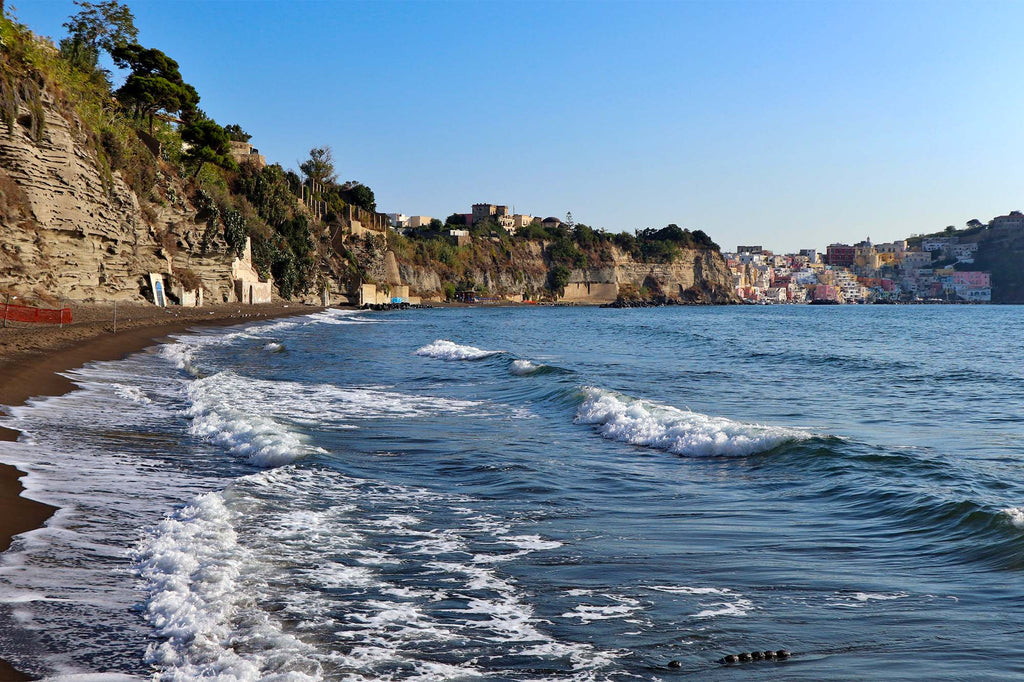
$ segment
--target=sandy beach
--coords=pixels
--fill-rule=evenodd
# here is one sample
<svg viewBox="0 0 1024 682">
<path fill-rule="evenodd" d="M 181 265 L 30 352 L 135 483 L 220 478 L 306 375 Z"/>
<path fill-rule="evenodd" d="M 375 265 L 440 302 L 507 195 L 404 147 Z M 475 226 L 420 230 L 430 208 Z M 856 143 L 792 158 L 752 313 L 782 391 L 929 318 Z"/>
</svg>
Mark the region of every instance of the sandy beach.
<svg viewBox="0 0 1024 682">
<path fill-rule="evenodd" d="M 79 367 L 91 361 L 115 360 L 159 342 L 170 335 L 200 326 L 225 326 L 263 319 L 312 313 L 320 308 L 293 303 L 277 303 L 249 306 L 223 305 L 200 308 L 161 308 L 151 305 L 118 303 L 115 332 L 114 306 L 105 304 L 72 305 L 74 322 L 63 327 L 14 323 L 0 330 L 0 406 L 17 406 L 33 397 L 61 395 L 73 389 L 75 384 L 58 373 Z M 0 552 L 8 550 L 13 536 L 41 526 L 54 512 L 54 507 L 22 497 L 21 471 L 0 461 Z M 0 682 L 33 679 L 20 673 L 0 658 Z M 0 427 L 0 440 L 17 440 L 18 432 Z"/>
</svg>

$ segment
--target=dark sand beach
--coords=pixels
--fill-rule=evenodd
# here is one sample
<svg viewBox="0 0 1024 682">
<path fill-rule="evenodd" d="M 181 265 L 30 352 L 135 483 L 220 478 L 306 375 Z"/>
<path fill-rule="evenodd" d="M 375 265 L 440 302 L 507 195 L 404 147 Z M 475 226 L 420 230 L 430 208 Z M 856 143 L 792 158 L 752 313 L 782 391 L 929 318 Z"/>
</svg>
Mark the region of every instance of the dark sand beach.
<svg viewBox="0 0 1024 682">
<path fill-rule="evenodd" d="M 59 374 L 93 361 L 115 360 L 152 345 L 171 335 L 199 326 L 224 326 L 262 319 L 312 313 L 320 308 L 293 303 L 277 303 L 249 306 L 223 305 L 200 308 L 160 308 L 148 304 L 118 304 L 115 333 L 113 306 L 104 304 L 73 305 L 74 322 L 63 327 L 14 323 L 0 330 L 0 406 L 14 406 L 23 404 L 32 397 L 61 395 L 73 389 L 75 384 Z M 41 526 L 54 512 L 54 507 L 20 496 L 24 489 L 19 479 L 25 473 L 0 461 L 0 553 L 8 549 L 14 536 Z M 0 681 L 31 680 L 0 659 Z M 0 427 L 0 440 L 17 441 L 18 432 Z"/>
</svg>

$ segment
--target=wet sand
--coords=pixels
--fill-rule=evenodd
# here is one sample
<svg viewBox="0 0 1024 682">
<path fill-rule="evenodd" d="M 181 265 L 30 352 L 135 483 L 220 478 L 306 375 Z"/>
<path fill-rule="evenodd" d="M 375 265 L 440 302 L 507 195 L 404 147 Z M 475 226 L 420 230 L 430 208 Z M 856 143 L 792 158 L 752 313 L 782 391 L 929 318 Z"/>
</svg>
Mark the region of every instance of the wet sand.
<svg viewBox="0 0 1024 682">
<path fill-rule="evenodd" d="M 16 324 L 0 329 L 0 406 L 18 406 L 33 397 L 61 395 L 75 388 L 73 382 L 57 373 L 83 366 L 87 362 L 119 359 L 166 339 L 170 335 L 201 326 L 226 326 L 269 318 L 308 314 L 321 308 L 292 303 L 274 303 L 254 306 L 223 305 L 192 309 L 172 308 L 164 309 L 144 304 L 118 304 L 116 334 L 114 330 L 114 306 L 101 304 L 73 306 L 74 323 L 65 326 Z M 24 489 L 19 478 L 25 474 L 12 466 L 0 462 L 0 553 L 9 549 L 13 536 L 42 526 L 55 511 L 54 507 L 20 496 Z M 0 681 L 32 680 L 0 659 Z M 16 441 L 20 433 L 0 426 L 0 441 Z"/>
</svg>

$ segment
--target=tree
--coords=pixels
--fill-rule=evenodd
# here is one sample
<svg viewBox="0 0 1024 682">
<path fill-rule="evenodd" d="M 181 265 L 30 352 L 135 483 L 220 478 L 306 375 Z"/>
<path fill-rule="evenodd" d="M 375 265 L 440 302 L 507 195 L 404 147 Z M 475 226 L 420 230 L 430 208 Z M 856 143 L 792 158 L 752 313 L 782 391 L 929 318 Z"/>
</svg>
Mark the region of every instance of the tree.
<svg viewBox="0 0 1024 682">
<path fill-rule="evenodd" d="M 252 136 L 242 129 L 240 125 L 236 124 L 229 124 L 223 128 L 231 141 L 248 142 Z"/>
<path fill-rule="evenodd" d="M 985 225 L 975 218 L 966 221 L 966 227 L 969 229 L 981 230 Z"/>
<path fill-rule="evenodd" d="M 592 228 L 582 223 L 577 223 L 573 229 L 573 235 L 576 242 L 580 247 L 587 249 L 594 246 L 598 239 L 596 234 Z"/>
<path fill-rule="evenodd" d="M 345 186 L 343 196 L 348 203 L 358 206 L 369 212 L 374 212 L 376 209 L 375 196 L 371 188 L 361 183 L 354 181 L 349 181 Z"/>
<path fill-rule="evenodd" d="M 194 88 L 183 81 L 176 61 L 157 49 L 145 48 L 137 44 L 117 46 L 112 53 L 115 62 L 119 67 L 131 69 L 131 73 L 122 87 L 115 93 L 119 99 L 132 104 L 137 117 L 148 116 L 150 133 L 152 133 L 154 114 L 160 111 L 175 113 L 185 111 L 189 118 L 197 117 L 196 112 L 199 96 Z"/>
<path fill-rule="evenodd" d="M 445 224 L 451 226 L 465 226 L 465 215 L 458 213 L 453 213 L 445 219 Z"/>
<path fill-rule="evenodd" d="M 332 149 L 326 145 L 322 147 L 316 147 L 310 150 L 310 156 L 308 160 L 300 164 L 300 169 L 309 181 L 321 184 L 334 183 L 336 178 Z"/>
<path fill-rule="evenodd" d="M 558 295 L 562 295 L 568 283 L 571 276 L 571 271 L 565 265 L 556 265 L 548 272 L 548 279 L 547 283 L 550 290 Z"/>
<path fill-rule="evenodd" d="M 436 218 L 432 218 L 429 223 L 429 229 L 433 231 L 439 232 L 444 229 L 444 224 L 440 220 Z"/>
<path fill-rule="evenodd" d="M 230 147 L 229 142 L 229 137 L 226 131 L 214 121 L 204 117 L 192 121 L 181 128 L 181 137 L 183 141 L 188 143 L 189 147 L 186 153 L 188 159 L 199 162 L 199 167 L 196 171 L 197 175 L 204 162 L 211 162 L 224 167 L 233 168 L 237 165 L 228 155 Z"/>
<path fill-rule="evenodd" d="M 82 8 L 63 25 L 69 32 L 68 37 L 61 40 L 60 45 L 61 54 L 75 66 L 85 71 L 95 70 L 100 49 L 112 54 L 116 48 L 135 42 L 138 33 L 131 10 L 126 6 L 112 0 L 97 3 L 75 0 L 74 4 Z"/>
</svg>

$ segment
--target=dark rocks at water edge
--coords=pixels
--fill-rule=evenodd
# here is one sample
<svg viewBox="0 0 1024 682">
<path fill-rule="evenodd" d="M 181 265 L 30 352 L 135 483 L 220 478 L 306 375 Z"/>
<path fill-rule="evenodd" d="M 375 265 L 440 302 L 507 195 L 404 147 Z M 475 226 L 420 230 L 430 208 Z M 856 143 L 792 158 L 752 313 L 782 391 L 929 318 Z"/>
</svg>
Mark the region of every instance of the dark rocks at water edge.
<svg viewBox="0 0 1024 682">
<path fill-rule="evenodd" d="M 685 304 L 677 300 L 665 297 L 656 297 L 647 299 L 618 299 L 614 302 L 601 305 L 602 308 L 646 308 L 679 305 Z"/>
<path fill-rule="evenodd" d="M 786 660 L 792 655 L 787 649 L 758 651 L 729 655 L 719 659 L 718 663 L 729 665 L 739 663 L 776 660 Z"/>
<path fill-rule="evenodd" d="M 384 311 L 418 309 L 432 309 L 433 306 L 422 304 L 412 304 L 404 302 L 399 303 L 377 304 L 365 304 L 359 308 L 363 310 Z"/>
</svg>

